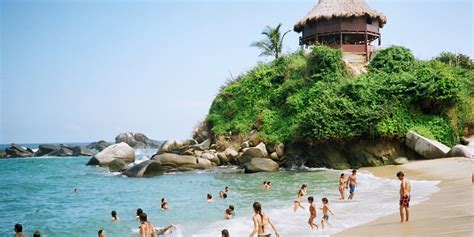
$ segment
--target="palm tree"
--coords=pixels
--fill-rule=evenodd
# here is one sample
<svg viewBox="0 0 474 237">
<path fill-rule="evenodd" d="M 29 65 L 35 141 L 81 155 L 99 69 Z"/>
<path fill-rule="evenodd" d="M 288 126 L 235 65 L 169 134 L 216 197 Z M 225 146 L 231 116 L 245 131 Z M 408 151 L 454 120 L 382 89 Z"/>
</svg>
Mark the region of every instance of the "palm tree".
<svg viewBox="0 0 474 237">
<path fill-rule="evenodd" d="M 261 34 L 266 36 L 266 38 L 262 40 L 254 42 L 249 46 L 253 47 L 257 47 L 259 48 L 263 51 L 262 52 L 259 56 L 273 56 L 276 58 L 275 59 L 279 57 L 281 53 L 283 40 L 286 34 L 290 32 L 290 30 L 286 31 L 282 36 L 280 30 L 280 29 L 282 25 L 280 22 L 275 28 L 268 26 L 261 32 Z"/>
</svg>

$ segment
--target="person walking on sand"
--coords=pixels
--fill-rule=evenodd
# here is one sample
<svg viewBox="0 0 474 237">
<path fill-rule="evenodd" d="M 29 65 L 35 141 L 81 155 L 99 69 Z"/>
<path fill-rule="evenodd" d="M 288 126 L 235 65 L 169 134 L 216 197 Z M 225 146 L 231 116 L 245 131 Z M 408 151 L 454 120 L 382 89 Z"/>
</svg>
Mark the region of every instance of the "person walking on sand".
<svg viewBox="0 0 474 237">
<path fill-rule="evenodd" d="M 253 207 L 255 214 L 252 219 L 253 220 L 254 228 L 249 237 L 254 237 L 256 233 L 258 237 L 269 237 L 272 235 L 268 233 L 267 234 L 266 227 L 268 224 L 271 226 L 275 233 L 276 237 L 280 237 L 279 233 L 267 214 L 262 212 L 262 208 L 260 203 L 258 202 L 254 202 Z"/>
<path fill-rule="evenodd" d="M 303 184 L 299 190 L 297 194 L 296 200 L 294 202 L 294 211 L 296 212 L 299 207 L 303 209 L 305 209 L 301 204 L 301 200 L 304 195 L 306 195 L 307 189 L 307 185 L 305 184 Z"/>
<path fill-rule="evenodd" d="M 348 177 L 347 181 L 347 185 L 348 185 L 350 190 L 350 194 L 348 198 L 348 200 L 352 200 L 354 196 L 355 190 L 357 183 L 356 176 L 357 170 L 354 169 L 352 172 L 352 174 Z"/>
<path fill-rule="evenodd" d="M 329 217 L 329 213 L 331 213 L 331 215 L 335 215 L 334 214 L 329 208 L 328 204 L 328 200 L 326 197 L 322 198 L 323 208 L 322 207 L 323 217 L 321 221 L 321 225 L 324 230 L 324 222 L 330 226 L 331 226 L 329 222 L 328 221 Z"/>
<path fill-rule="evenodd" d="M 314 219 L 315 220 L 317 216 L 316 205 L 315 205 L 313 196 L 309 196 L 308 199 L 309 204 L 310 204 L 309 208 L 310 214 L 310 216 L 308 220 L 308 223 L 313 230 L 315 226 L 318 230 L 319 228 L 319 226 L 318 225 L 314 223 Z"/>
<path fill-rule="evenodd" d="M 399 202 L 400 208 L 400 213 L 401 223 L 403 223 L 404 219 L 404 213 L 403 211 L 405 210 L 406 217 L 405 222 L 409 222 L 409 206 L 411 190 L 411 185 L 406 177 L 402 171 L 399 171 L 396 175 L 401 182 L 400 189 L 400 198 Z"/>
<path fill-rule="evenodd" d="M 343 172 L 340 176 L 339 183 L 339 190 L 340 196 L 339 200 L 343 200 L 345 199 L 345 195 L 344 191 L 345 183 L 344 173 Z"/>
</svg>

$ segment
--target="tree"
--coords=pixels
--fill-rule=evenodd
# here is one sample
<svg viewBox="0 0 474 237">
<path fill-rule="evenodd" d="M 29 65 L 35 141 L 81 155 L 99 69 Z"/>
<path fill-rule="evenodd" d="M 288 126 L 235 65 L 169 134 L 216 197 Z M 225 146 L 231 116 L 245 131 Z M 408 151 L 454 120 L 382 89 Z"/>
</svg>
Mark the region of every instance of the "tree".
<svg viewBox="0 0 474 237">
<path fill-rule="evenodd" d="M 280 22 L 275 28 L 268 26 L 261 32 L 261 34 L 266 36 L 266 38 L 262 40 L 254 42 L 249 46 L 253 47 L 257 47 L 261 49 L 262 51 L 260 55 L 258 56 L 273 56 L 277 58 L 281 55 L 283 40 L 286 35 L 286 34 L 290 32 L 290 30 L 286 31 L 283 35 L 281 34 L 280 29 L 282 25 Z"/>
</svg>

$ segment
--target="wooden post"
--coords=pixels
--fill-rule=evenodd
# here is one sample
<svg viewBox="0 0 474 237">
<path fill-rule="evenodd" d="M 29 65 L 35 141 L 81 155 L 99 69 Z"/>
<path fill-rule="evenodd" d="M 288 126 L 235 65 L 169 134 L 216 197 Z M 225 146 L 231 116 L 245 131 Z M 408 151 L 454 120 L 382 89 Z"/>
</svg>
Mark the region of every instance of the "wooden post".
<svg viewBox="0 0 474 237">
<path fill-rule="evenodd" d="M 343 44 L 342 39 L 343 41 L 342 36 L 342 31 L 340 31 L 340 48 L 342 51 L 342 46 Z"/>
<path fill-rule="evenodd" d="M 366 30 L 365 33 L 365 45 L 366 57 L 366 61 L 367 63 L 369 59 L 368 56 L 369 58 L 368 51 L 368 35 Z"/>
</svg>

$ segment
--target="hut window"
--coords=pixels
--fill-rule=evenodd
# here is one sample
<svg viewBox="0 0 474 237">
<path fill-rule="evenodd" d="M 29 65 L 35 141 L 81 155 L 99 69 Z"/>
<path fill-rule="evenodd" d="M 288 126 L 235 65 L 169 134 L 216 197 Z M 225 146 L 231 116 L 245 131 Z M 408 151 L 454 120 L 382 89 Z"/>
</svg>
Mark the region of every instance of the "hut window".
<svg viewBox="0 0 474 237">
<path fill-rule="evenodd" d="M 366 23 L 370 25 L 372 24 L 372 18 L 370 16 L 366 16 Z"/>
</svg>

